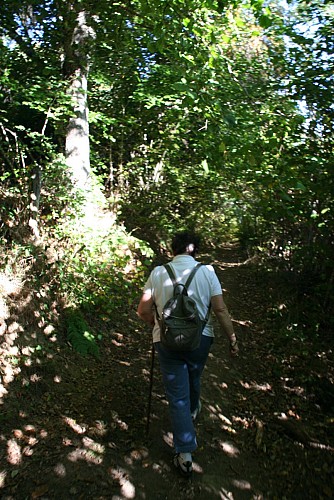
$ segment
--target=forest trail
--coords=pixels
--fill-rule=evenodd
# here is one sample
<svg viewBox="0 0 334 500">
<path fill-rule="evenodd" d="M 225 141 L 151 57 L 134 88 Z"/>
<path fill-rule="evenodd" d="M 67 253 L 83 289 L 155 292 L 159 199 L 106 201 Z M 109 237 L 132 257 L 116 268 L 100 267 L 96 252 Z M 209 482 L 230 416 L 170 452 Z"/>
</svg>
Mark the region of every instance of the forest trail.
<svg viewBox="0 0 334 500">
<path fill-rule="evenodd" d="M 332 498 L 334 494 L 333 407 L 322 408 L 308 384 L 313 373 L 321 374 L 333 369 L 333 357 L 315 352 L 311 354 L 306 344 L 299 345 L 277 336 L 267 320 L 270 301 L 270 286 L 254 265 L 245 263 L 237 247 L 227 246 L 202 256 L 201 260 L 214 265 L 223 286 L 225 299 L 233 319 L 240 346 L 239 358 L 229 357 L 228 342 L 218 333 L 203 377 L 202 390 L 203 409 L 197 424 L 198 449 L 194 455 L 194 472 L 192 482 L 180 478 L 171 463 L 172 447 L 168 411 L 156 359 L 149 436 L 145 433 L 151 357 L 151 333 L 137 320 L 134 304 L 129 317 L 113 319 L 91 318 L 92 322 L 108 333 L 101 348 L 101 360 L 83 358 L 68 348 L 60 349 L 56 355 L 50 354 L 50 362 L 26 369 L 22 376 L 34 375 L 36 381 L 25 387 L 18 382 L 12 382 L 1 416 L 0 447 L 0 500 L 47 499 L 189 499 L 301 499 Z"/>
</svg>

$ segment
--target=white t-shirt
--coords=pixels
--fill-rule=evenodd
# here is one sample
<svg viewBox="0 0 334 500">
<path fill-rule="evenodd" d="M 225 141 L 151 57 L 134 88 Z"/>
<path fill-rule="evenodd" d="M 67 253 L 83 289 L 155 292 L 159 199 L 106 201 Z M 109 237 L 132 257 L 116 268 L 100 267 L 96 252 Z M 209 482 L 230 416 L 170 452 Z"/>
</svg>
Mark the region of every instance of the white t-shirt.
<svg viewBox="0 0 334 500">
<path fill-rule="evenodd" d="M 197 271 L 188 288 L 188 296 L 195 300 L 201 319 L 205 319 L 212 296 L 222 295 L 221 285 L 215 272 L 211 265 L 203 265 Z M 157 266 L 151 273 L 144 287 L 144 292 L 150 292 L 158 311 L 159 317 L 161 317 L 162 310 L 168 299 L 172 297 L 173 293 L 173 285 L 166 269 L 162 266 Z M 191 271 L 198 262 L 192 257 L 188 255 L 177 255 L 170 263 L 178 283 L 185 283 Z M 160 330 L 157 318 L 155 318 L 155 324 L 153 328 L 153 342 L 160 342 Z M 213 337 L 214 335 L 210 314 L 209 320 L 206 325 L 203 331 L 204 335 Z"/>
</svg>

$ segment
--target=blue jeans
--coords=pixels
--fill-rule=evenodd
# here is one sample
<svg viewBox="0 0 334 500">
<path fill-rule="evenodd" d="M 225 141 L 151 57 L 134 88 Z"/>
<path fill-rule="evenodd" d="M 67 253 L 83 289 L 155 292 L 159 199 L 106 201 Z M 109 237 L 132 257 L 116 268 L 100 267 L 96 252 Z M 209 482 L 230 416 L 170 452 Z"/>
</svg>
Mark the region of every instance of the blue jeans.
<svg viewBox="0 0 334 500">
<path fill-rule="evenodd" d="M 168 350 L 159 342 L 154 344 L 159 357 L 160 367 L 167 398 L 169 403 L 169 407 L 173 433 L 175 452 L 192 452 L 197 448 L 196 435 L 192 419 L 191 414 L 198 407 L 200 395 L 201 376 L 213 341 L 212 337 L 202 335 L 200 347 L 192 351 L 181 352 Z"/>
</svg>

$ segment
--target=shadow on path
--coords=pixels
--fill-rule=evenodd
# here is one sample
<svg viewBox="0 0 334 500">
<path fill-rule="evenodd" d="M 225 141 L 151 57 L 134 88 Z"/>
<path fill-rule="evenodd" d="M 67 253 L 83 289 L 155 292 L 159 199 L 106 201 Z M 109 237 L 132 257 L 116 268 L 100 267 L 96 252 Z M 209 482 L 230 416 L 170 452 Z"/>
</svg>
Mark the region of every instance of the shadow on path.
<svg viewBox="0 0 334 500">
<path fill-rule="evenodd" d="M 223 247 L 216 252 L 213 262 L 223 287 L 225 299 L 233 319 L 241 350 L 238 358 L 230 359 L 227 340 L 218 331 L 203 378 L 202 393 L 203 408 L 197 426 L 199 448 L 194 455 L 194 476 L 191 482 L 178 477 L 171 464 L 173 450 L 167 406 L 156 361 L 149 437 L 145 435 L 150 365 L 151 334 L 139 323 L 133 309 L 128 318 L 117 318 L 111 330 L 108 322 L 95 318 L 95 323 L 109 333 L 101 347 L 101 359 L 82 358 L 66 346 L 53 353 L 40 364 L 36 363 L 13 382 L 1 408 L 0 419 L 0 500 L 39 498 L 44 499 L 176 499 L 281 499 L 330 498 L 334 496 L 332 435 L 328 434 L 330 416 L 324 415 L 302 386 L 297 384 L 297 375 L 307 371 L 307 360 L 301 363 L 299 345 L 288 349 L 268 326 L 267 315 L 270 299 L 265 283 L 254 266 L 246 264 L 237 247 Z M 212 254 L 203 255 L 202 261 L 212 263 Z"/>
</svg>

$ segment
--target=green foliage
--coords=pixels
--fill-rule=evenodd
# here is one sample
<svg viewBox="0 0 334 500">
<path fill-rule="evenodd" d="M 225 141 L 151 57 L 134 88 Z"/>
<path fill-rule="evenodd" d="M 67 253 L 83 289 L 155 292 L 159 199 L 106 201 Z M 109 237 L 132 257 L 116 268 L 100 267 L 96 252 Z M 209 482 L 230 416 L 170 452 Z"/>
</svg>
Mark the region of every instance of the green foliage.
<svg viewBox="0 0 334 500">
<path fill-rule="evenodd" d="M 95 356 L 99 355 L 98 340 L 102 339 L 105 331 L 105 321 L 110 325 L 117 325 L 120 318 L 129 316 L 129 311 L 135 307 L 144 281 L 147 276 L 147 267 L 151 265 L 152 250 L 143 242 L 127 234 L 122 228 L 118 228 L 107 213 L 104 218 L 101 213 L 100 225 L 94 219 L 94 227 L 89 228 L 78 219 L 70 222 L 57 235 L 62 238 L 63 244 L 61 260 L 57 264 L 60 300 L 67 305 L 64 318 L 67 335 L 74 348 L 81 354 L 91 354 Z M 89 318 L 95 318 L 89 327 Z"/>
<path fill-rule="evenodd" d="M 22 126 L 17 126 L 14 130 L 0 125 L 0 150 L 3 155 L 4 163 L 0 164 L 0 178 L 2 185 L 0 192 L 2 200 L 0 208 L 0 214 L 3 226 L 3 235 L 8 241 L 17 240 L 17 236 L 28 233 L 23 228 L 28 227 L 28 222 L 31 217 L 37 218 L 40 228 L 55 224 L 63 218 L 77 213 L 80 209 L 82 200 L 74 190 L 63 156 L 58 154 L 55 147 L 47 137 Z M 33 200 L 38 212 L 33 212 Z"/>
<path fill-rule="evenodd" d="M 156 251 L 177 228 L 194 227 L 211 240 L 239 237 L 250 253 L 260 253 L 272 267 L 295 273 L 300 284 L 310 277 L 309 289 L 325 302 L 319 314 L 333 317 L 333 191 L 333 15 L 328 3 L 323 0 L 288 2 L 288 7 L 280 2 L 244 1 L 221 2 L 198 0 L 164 2 L 160 0 L 134 1 L 129 9 L 121 3 L 81 1 L 68 10 L 64 2 L 28 2 L 10 2 L 1 8 L 0 77 L 0 151 L 3 158 L 0 166 L 2 231 L 9 246 L 30 219 L 32 200 L 37 206 L 39 224 L 61 243 L 64 252 L 58 266 L 62 292 L 67 302 L 85 311 L 96 310 L 115 316 L 132 304 L 145 272 L 145 254 L 152 256 L 140 243 L 113 222 L 106 233 L 88 225 L 87 230 L 74 217 L 84 207 L 85 195 L 75 199 L 73 185 L 64 160 L 64 140 L 69 119 L 73 114 L 68 77 L 78 61 L 78 49 L 72 40 L 78 12 L 85 12 L 91 42 L 80 47 L 90 63 L 88 89 L 90 118 L 91 164 L 107 195 L 118 224 L 150 243 Z M 41 198 L 36 201 L 32 197 L 38 175 L 42 178 Z"/>
<path fill-rule="evenodd" d="M 62 258 L 59 264 L 59 276 L 61 289 L 65 302 L 81 309 L 87 313 L 98 314 L 102 317 L 106 317 L 117 323 L 117 318 L 122 314 L 127 314 L 138 296 L 139 291 L 147 274 L 146 269 L 154 252 L 143 242 L 126 233 L 121 227 L 117 227 L 110 215 L 101 216 L 99 223 L 94 219 L 94 227 L 89 228 L 85 225 L 80 225 L 80 219 L 70 222 L 66 228 L 61 228 L 58 234 L 64 241 L 64 249 Z"/>
<path fill-rule="evenodd" d="M 89 327 L 82 315 L 78 310 L 67 310 L 65 318 L 65 326 L 68 339 L 79 354 L 86 355 L 90 354 L 96 357 L 99 357 L 99 349 L 94 336 L 91 332 Z"/>
</svg>

